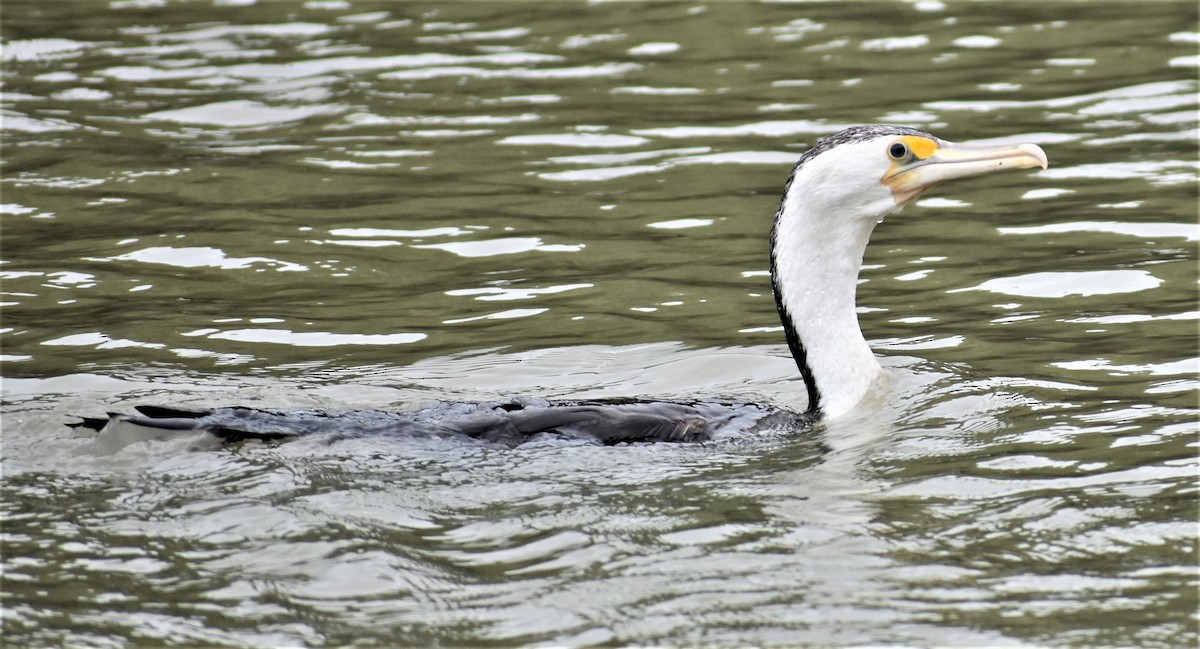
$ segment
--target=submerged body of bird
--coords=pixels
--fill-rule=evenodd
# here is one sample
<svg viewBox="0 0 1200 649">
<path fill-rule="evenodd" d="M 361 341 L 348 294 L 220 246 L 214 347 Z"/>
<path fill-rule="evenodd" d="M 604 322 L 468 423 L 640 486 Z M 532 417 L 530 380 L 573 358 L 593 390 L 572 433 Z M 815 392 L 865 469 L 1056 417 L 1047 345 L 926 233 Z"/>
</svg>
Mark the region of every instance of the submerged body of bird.
<svg viewBox="0 0 1200 649">
<path fill-rule="evenodd" d="M 108 418 L 86 418 L 74 425 L 99 431 L 105 449 L 114 450 L 134 440 L 186 431 L 204 431 L 226 441 L 277 440 L 312 434 L 347 435 L 387 434 L 465 436 L 511 446 L 551 436 L 608 444 L 644 441 L 690 442 L 766 429 L 802 427 L 850 413 L 878 379 L 881 368 L 858 326 L 854 292 L 868 239 L 877 223 L 941 182 L 1006 169 L 1047 167 L 1046 155 L 1037 145 L 969 146 L 952 144 L 916 129 L 888 124 L 852 127 L 822 139 L 800 157 L 787 181 L 770 236 L 771 281 L 786 339 L 808 394 L 807 408 L 801 413 L 759 404 L 643 402 L 575 402 L 516 399 L 504 402 L 442 405 L 410 412 L 358 411 L 334 413 L 319 411 L 274 411 L 241 407 L 194 410 L 139 406 L 137 415 L 109 414 Z"/>
</svg>

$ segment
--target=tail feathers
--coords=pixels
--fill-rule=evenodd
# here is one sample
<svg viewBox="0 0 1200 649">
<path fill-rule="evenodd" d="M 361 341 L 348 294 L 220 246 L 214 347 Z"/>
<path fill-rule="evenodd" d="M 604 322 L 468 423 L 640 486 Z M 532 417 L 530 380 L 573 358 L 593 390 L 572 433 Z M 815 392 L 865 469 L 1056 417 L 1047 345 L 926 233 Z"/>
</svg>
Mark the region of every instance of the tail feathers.
<svg viewBox="0 0 1200 649">
<path fill-rule="evenodd" d="M 75 429 L 83 428 L 98 432 L 103 429 L 113 415 L 110 413 L 109 418 L 85 417 L 80 417 L 81 421 L 75 422 L 69 422 L 65 425 Z"/>
<path fill-rule="evenodd" d="M 92 430 L 98 433 L 97 442 L 104 449 L 110 452 L 134 442 L 152 439 L 164 439 L 173 435 L 191 432 L 209 433 L 223 442 L 232 443 L 248 440 L 275 441 L 299 435 L 298 431 L 287 431 L 270 425 L 270 413 L 247 408 L 224 408 L 219 411 L 186 410 L 154 406 L 136 406 L 137 415 L 127 415 L 111 411 L 106 418 L 92 417 L 80 417 L 80 421 L 67 423 L 71 428 Z"/>
<path fill-rule="evenodd" d="M 136 425 L 174 431 L 205 431 L 226 442 L 233 443 L 248 440 L 274 441 L 299 435 L 298 431 L 284 430 L 274 423 L 279 417 L 276 413 L 243 407 L 235 407 L 195 411 L 156 406 L 136 406 L 135 408 L 142 416 L 123 417 L 125 421 Z"/>
</svg>

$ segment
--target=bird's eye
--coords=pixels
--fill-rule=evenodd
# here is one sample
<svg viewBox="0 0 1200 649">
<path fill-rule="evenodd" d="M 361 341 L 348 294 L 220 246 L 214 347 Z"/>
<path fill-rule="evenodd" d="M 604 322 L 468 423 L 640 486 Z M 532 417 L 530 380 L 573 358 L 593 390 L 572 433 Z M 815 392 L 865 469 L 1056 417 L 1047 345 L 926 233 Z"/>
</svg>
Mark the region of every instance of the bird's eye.
<svg viewBox="0 0 1200 649">
<path fill-rule="evenodd" d="M 896 142 L 891 144 L 888 150 L 889 155 L 894 159 L 899 160 L 908 156 L 909 150 L 905 144 L 901 142 Z"/>
</svg>

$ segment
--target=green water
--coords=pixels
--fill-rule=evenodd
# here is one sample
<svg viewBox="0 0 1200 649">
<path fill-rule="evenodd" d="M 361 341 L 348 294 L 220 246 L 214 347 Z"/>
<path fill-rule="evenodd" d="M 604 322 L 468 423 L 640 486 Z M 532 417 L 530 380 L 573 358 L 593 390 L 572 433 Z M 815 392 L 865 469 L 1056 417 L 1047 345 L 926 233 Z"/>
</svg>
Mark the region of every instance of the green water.
<svg viewBox="0 0 1200 649">
<path fill-rule="evenodd" d="M 206 2 L 7 2 L 3 5 L 0 194 L 4 643 L 13 646 L 197 646 L 988 645 L 1189 647 L 1196 643 L 1197 95 L 1200 31 L 1195 3 L 782 4 Z M 481 448 L 443 442 L 379 439 L 194 450 L 192 439 L 143 442 L 106 456 L 63 421 L 140 404 L 406 409 L 435 400 L 513 396 L 748 398 L 801 409 L 804 391 L 783 341 L 770 290 L 765 238 L 789 167 L 819 136 L 866 122 L 905 123 L 954 141 L 1034 141 L 1047 151 L 1051 169 L 964 180 L 916 203 L 875 230 L 859 289 L 860 320 L 889 377 L 855 415 L 817 431 L 691 446 Z"/>
</svg>

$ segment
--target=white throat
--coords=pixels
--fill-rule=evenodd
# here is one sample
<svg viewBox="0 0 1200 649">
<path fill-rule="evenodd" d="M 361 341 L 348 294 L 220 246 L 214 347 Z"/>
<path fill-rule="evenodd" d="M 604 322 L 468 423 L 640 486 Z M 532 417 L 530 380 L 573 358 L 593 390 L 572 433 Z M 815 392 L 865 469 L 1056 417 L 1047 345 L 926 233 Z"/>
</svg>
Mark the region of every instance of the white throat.
<svg viewBox="0 0 1200 649">
<path fill-rule="evenodd" d="M 848 193 L 838 186 L 837 171 L 822 163 L 829 152 L 797 167 L 780 204 L 772 234 L 772 274 L 777 301 L 790 346 L 808 388 L 811 413 L 833 419 L 847 413 L 866 395 L 882 370 L 859 328 L 855 301 L 858 278 L 867 242 L 879 216 L 898 209 L 888 191 Z M 797 192 L 800 187 L 807 188 L 803 196 Z"/>
</svg>

